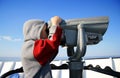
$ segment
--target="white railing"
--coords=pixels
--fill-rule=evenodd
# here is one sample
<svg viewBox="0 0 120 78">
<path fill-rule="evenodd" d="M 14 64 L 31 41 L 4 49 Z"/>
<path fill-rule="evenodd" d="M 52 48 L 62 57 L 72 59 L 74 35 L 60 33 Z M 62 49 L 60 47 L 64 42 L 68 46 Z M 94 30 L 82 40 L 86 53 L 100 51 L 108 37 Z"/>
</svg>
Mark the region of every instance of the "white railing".
<svg viewBox="0 0 120 78">
<path fill-rule="evenodd" d="M 105 68 L 107 66 L 111 67 L 113 70 L 120 72 L 120 58 L 105 58 L 103 59 L 93 59 L 85 60 L 84 66 L 85 65 L 86 66 L 90 64 L 94 65 L 92 66 L 100 65 L 101 68 Z M 7 61 L 8 60 L 4 61 L 0 61 L 0 76 L 9 71 L 12 70 L 16 69 L 21 67 L 22 65 L 20 61 L 9 61 L 11 60 Z M 89 70 L 84 70 L 83 73 L 83 78 L 115 78 L 115 77 L 103 74 Z M 69 78 L 69 70 L 67 69 L 63 69 L 65 70 L 52 70 L 52 72 L 53 78 Z M 65 61 L 62 60 L 58 60 L 60 61 L 53 61 L 52 64 L 54 64 L 58 66 L 61 66 L 59 65 L 64 64 L 68 61 L 63 60 Z M 24 76 L 24 74 L 23 73 L 19 73 L 20 78 L 23 78 Z"/>
</svg>

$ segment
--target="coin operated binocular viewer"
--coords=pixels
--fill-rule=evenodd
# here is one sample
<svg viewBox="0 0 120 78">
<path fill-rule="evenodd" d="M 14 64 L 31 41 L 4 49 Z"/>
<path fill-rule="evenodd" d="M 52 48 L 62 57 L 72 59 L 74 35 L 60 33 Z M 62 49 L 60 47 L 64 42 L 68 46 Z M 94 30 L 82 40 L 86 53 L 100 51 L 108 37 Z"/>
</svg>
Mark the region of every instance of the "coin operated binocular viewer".
<svg viewBox="0 0 120 78">
<path fill-rule="evenodd" d="M 61 41 L 62 43 L 61 45 L 63 46 L 67 46 L 67 54 L 69 58 L 69 64 L 68 62 L 70 73 L 70 78 L 82 78 L 83 63 L 82 58 L 85 55 L 86 51 L 86 46 L 88 45 L 92 45 L 97 44 L 103 39 L 103 35 L 104 35 L 107 29 L 108 25 L 108 17 L 95 17 L 97 18 L 92 18 L 76 19 L 64 20 L 61 24 L 62 29 L 63 27 L 63 40 Z M 76 47 L 76 52 L 74 51 L 74 47 Z"/>
</svg>

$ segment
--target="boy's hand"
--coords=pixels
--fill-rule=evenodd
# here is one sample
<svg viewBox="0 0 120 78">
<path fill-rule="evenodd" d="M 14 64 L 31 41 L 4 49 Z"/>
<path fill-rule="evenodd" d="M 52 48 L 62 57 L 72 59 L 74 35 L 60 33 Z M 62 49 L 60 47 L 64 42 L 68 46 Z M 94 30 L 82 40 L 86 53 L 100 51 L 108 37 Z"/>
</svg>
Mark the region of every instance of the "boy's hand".
<svg viewBox="0 0 120 78">
<path fill-rule="evenodd" d="M 61 24 L 62 19 L 58 16 L 55 16 L 51 18 L 51 23 L 52 25 L 50 26 L 59 26 L 60 22 Z"/>
</svg>

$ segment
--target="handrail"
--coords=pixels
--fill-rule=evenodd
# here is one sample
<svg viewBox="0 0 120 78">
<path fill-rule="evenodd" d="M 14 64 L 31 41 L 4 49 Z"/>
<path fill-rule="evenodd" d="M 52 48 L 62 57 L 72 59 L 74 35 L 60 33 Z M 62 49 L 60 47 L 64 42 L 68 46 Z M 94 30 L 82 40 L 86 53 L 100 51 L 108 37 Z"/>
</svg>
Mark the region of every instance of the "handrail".
<svg viewBox="0 0 120 78">
<path fill-rule="evenodd" d="M 86 66 L 85 65 L 83 69 L 86 70 L 90 70 L 94 71 L 105 74 L 116 77 L 120 78 L 120 72 L 115 71 L 113 70 L 108 66 L 107 66 L 103 69 L 98 65 L 97 64 L 94 68 L 93 65 L 90 64 Z M 23 67 L 21 67 L 14 70 L 11 70 L 5 73 L 1 76 L 1 78 L 5 78 L 10 75 L 16 73 L 23 73 L 24 71 L 23 72 Z M 54 65 L 56 64 L 51 64 L 51 69 L 53 70 L 57 70 L 68 69 L 69 68 L 68 64 L 63 64 L 59 66 Z"/>
</svg>

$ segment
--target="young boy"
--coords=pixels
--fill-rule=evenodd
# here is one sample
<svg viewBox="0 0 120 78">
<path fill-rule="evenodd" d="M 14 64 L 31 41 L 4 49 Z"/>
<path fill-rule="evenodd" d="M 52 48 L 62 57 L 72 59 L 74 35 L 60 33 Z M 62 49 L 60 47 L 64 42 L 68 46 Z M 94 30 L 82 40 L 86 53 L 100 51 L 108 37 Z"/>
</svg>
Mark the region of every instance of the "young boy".
<svg viewBox="0 0 120 78">
<path fill-rule="evenodd" d="M 59 16 L 56 16 L 52 17 L 50 21 L 51 21 L 51 25 L 49 29 L 49 34 L 45 31 L 48 29 L 47 25 L 44 21 L 36 20 L 29 20 L 26 22 L 25 22 L 23 30 L 24 36 L 24 42 L 22 48 L 22 63 L 25 76 L 25 78 L 52 78 L 51 70 L 50 65 L 50 63 L 54 58 L 57 54 L 58 52 L 58 48 L 60 43 L 62 32 L 62 30 L 60 26 L 59 25 L 61 21 L 61 18 Z"/>
</svg>

